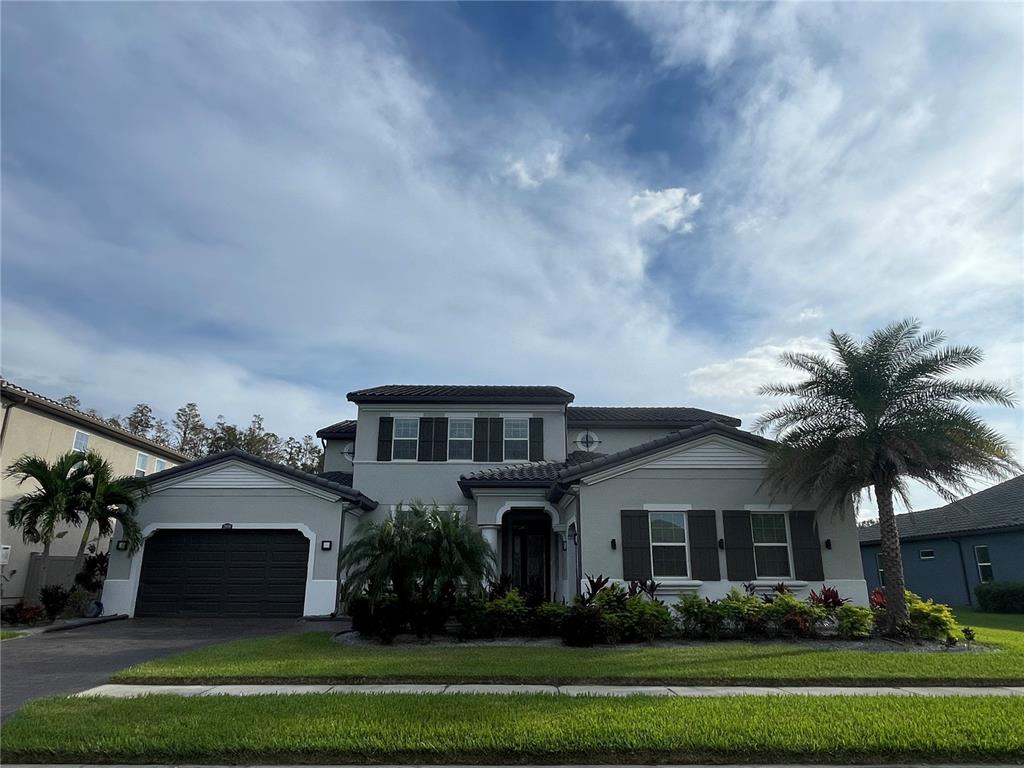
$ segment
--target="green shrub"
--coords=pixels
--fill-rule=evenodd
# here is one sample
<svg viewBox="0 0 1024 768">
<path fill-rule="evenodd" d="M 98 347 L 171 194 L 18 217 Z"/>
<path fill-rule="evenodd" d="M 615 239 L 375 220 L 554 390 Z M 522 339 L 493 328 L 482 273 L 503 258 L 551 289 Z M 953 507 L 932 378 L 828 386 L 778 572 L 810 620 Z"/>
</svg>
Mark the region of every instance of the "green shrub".
<svg viewBox="0 0 1024 768">
<path fill-rule="evenodd" d="M 594 603 L 604 611 L 619 614 L 625 610 L 627 600 L 629 596 L 625 589 L 619 583 L 611 583 L 597 592 L 594 599 Z"/>
<path fill-rule="evenodd" d="M 41 588 L 40 593 L 40 601 L 48 619 L 52 621 L 62 613 L 67 604 L 70 597 L 70 590 L 60 584 L 50 584 Z"/>
<path fill-rule="evenodd" d="M 494 599 L 486 604 L 487 617 L 495 636 L 500 637 L 516 636 L 524 633 L 530 616 L 530 610 L 518 590 L 512 588 L 505 596 Z"/>
<path fill-rule="evenodd" d="M 606 639 L 606 628 L 603 621 L 603 611 L 596 604 L 585 604 L 577 601 L 567 612 L 562 624 L 562 636 L 564 644 L 575 647 L 590 647 Z"/>
<path fill-rule="evenodd" d="M 766 613 L 767 603 L 755 594 L 745 594 L 734 587 L 720 602 L 726 630 L 729 634 L 736 635 L 761 636 L 767 634 Z"/>
<path fill-rule="evenodd" d="M 529 628 L 531 635 L 539 637 L 560 636 L 563 622 L 569 610 L 565 603 L 544 602 L 533 611 L 529 624 Z"/>
<path fill-rule="evenodd" d="M 493 637 L 493 628 L 491 624 L 491 617 L 487 610 L 487 603 L 483 598 L 476 596 L 465 596 L 456 603 L 455 614 L 457 623 L 456 634 L 458 638 L 464 640 L 486 638 Z"/>
<path fill-rule="evenodd" d="M 656 639 L 671 636 L 674 624 L 671 613 L 665 604 L 659 601 L 650 599 L 644 595 L 638 594 L 627 599 L 621 617 L 623 625 L 623 635 L 626 640 L 631 642 L 640 641 L 652 642 Z"/>
<path fill-rule="evenodd" d="M 959 631 L 959 626 L 953 613 L 948 605 L 936 603 L 931 599 L 924 601 L 916 594 L 906 591 L 906 598 L 911 624 L 915 632 L 925 639 L 941 641 L 956 637 Z"/>
<path fill-rule="evenodd" d="M 874 625 L 874 616 L 871 608 L 849 604 L 845 604 L 835 610 L 837 625 L 837 633 L 840 638 L 848 640 L 870 638 Z"/>
<path fill-rule="evenodd" d="M 827 614 L 824 608 L 800 600 L 790 593 L 781 593 L 775 595 L 771 602 L 766 604 L 763 613 L 769 634 L 803 637 L 813 636 L 816 632 L 819 624 L 825 620 Z"/>
<path fill-rule="evenodd" d="M 1024 582 L 992 582 L 984 584 L 980 584 L 974 589 L 980 609 L 985 612 L 1004 613 L 1024 613 Z"/>
<path fill-rule="evenodd" d="M 726 620 L 726 613 L 722 603 L 705 599 L 693 594 L 687 594 L 672 607 L 677 616 L 676 625 L 681 635 L 685 637 L 718 639 L 721 635 L 723 626 Z"/>
</svg>

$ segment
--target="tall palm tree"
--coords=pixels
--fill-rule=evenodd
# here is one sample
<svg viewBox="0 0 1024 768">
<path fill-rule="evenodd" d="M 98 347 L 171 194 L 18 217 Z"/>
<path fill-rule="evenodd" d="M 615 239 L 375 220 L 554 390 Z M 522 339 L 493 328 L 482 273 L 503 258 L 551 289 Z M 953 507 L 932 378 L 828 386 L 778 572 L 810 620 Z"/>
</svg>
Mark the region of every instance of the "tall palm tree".
<svg viewBox="0 0 1024 768">
<path fill-rule="evenodd" d="M 767 486 L 775 492 L 792 492 L 842 509 L 865 488 L 873 488 L 878 507 L 882 566 L 885 581 L 889 630 L 903 631 L 908 620 L 899 537 L 893 506 L 894 494 L 909 507 L 907 480 L 917 480 L 950 501 L 970 491 L 968 482 L 972 477 L 1001 478 L 1017 469 L 1008 440 L 985 424 L 966 403 L 981 403 L 1014 407 L 1014 394 L 1003 387 L 986 381 L 947 378 L 950 373 L 979 364 L 984 355 L 974 346 L 944 346 L 945 336 L 939 331 L 922 332 L 920 322 L 909 318 L 876 331 L 860 344 L 847 334 L 830 332 L 831 356 L 790 352 L 781 356 L 782 363 L 807 375 L 807 379 L 795 384 L 769 384 L 760 390 L 764 394 L 796 398 L 760 417 L 755 428 L 775 434 L 778 443 L 770 458 Z"/>
<path fill-rule="evenodd" d="M 109 463 L 100 454 L 90 450 L 74 471 L 80 483 L 75 503 L 75 512 L 86 520 L 75 561 L 74 573 L 79 573 L 84 563 L 87 548 L 94 525 L 100 538 L 112 536 L 114 523 L 120 523 L 123 537 L 127 541 L 130 554 L 136 552 L 142 541 L 142 532 L 136 518 L 137 505 L 146 496 L 148 484 L 145 478 L 130 476 L 115 476 Z"/>
<path fill-rule="evenodd" d="M 426 560 L 424 564 L 423 589 L 432 601 L 439 602 L 451 601 L 462 589 L 472 593 L 482 591 L 484 582 L 493 578 L 496 572 L 496 561 L 494 552 L 483 536 L 478 526 L 468 522 L 457 509 L 432 507 L 426 511 L 427 535 Z"/>
<path fill-rule="evenodd" d="M 26 455 L 19 458 L 7 470 L 8 477 L 17 477 L 19 486 L 28 481 L 34 482 L 37 487 L 17 499 L 8 511 L 8 523 L 12 528 L 20 529 L 25 543 L 43 544 L 40 563 L 39 584 L 46 587 L 51 544 L 56 538 L 63 534 L 57 530 L 61 525 L 76 525 L 80 523 L 75 508 L 78 496 L 81 491 L 81 476 L 78 469 L 84 458 L 84 453 L 71 451 L 58 457 L 52 464 L 42 457 Z"/>
</svg>

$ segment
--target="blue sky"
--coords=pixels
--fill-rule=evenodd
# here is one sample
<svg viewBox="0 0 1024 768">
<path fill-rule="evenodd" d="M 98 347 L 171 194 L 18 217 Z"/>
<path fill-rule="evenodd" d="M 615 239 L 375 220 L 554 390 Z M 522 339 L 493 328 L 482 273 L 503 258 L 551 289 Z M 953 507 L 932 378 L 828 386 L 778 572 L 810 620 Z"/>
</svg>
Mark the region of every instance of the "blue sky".
<svg viewBox="0 0 1024 768">
<path fill-rule="evenodd" d="M 166 417 L 187 399 L 239 421 L 258 411 L 278 433 L 306 433 L 352 413 L 346 391 L 385 382 L 550 383 L 569 388 L 583 404 L 688 404 L 733 413 L 749 424 L 765 406 L 756 386 L 784 375 L 775 358 L 784 349 L 820 349 L 830 327 L 859 334 L 908 314 L 988 353 L 978 373 L 1022 390 L 1022 8 L 1014 4 L 217 4 L 3 4 L 2 9 L 3 375 L 54 396 L 74 391 L 89 405 L 114 413 L 148 400 Z M 1020 446 L 1024 440 L 1019 411 L 985 413 Z M 924 491 L 914 494 L 919 506 L 936 502 Z"/>
</svg>

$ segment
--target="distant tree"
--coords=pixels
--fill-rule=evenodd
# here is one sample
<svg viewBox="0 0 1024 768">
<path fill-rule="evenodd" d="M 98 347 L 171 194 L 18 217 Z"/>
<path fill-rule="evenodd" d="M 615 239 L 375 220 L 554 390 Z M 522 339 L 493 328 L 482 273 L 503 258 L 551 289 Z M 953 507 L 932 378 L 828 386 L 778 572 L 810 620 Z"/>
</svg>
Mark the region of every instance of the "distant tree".
<svg viewBox="0 0 1024 768">
<path fill-rule="evenodd" d="M 168 447 L 172 447 L 173 438 L 168 426 L 167 422 L 162 419 L 155 419 L 148 438 L 157 443 Z"/>
<path fill-rule="evenodd" d="M 293 468 L 312 473 L 316 473 L 321 470 L 323 451 L 321 445 L 310 435 L 304 435 L 302 442 L 293 437 L 287 438 L 282 445 L 282 462 Z"/>
<path fill-rule="evenodd" d="M 61 404 L 74 409 L 80 409 L 81 403 L 78 397 L 73 394 L 68 394 L 58 400 Z"/>
<path fill-rule="evenodd" d="M 104 421 L 104 419 L 97 409 L 93 408 L 88 408 L 84 410 L 87 415 L 95 419 L 100 421 Z"/>
<path fill-rule="evenodd" d="M 282 448 L 280 438 L 274 433 L 265 431 L 262 415 L 254 414 L 248 427 L 244 430 L 235 425 L 228 423 L 223 415 L 218 416 L 217 421 L 211 429 L 207 451 L 212 454 L 236 448 L 272 461 L 280 461 L 282 457 Z"/>
<path fill-rule="evenodd" d="M 172 432 L 172 439 L 171 446 L 180 452 L 192 458 L 198 458 L 208 452 L 207 448 L 210 436 L 210 432 L 203 419 L 196 403 L 190 402 L 178 409 L 171 424 Z"/>
<path fill-rule="evenodd" d="M 119 429 L 126 429 L 123 417 L 118 414 L 115 414 L 105 419 L 106 423 L 110 425 Z"/>
<path fill-rule="evenodd" d="M 155 420 L 152 407 L 145 403 L 139 403 L 132 410 L 127 417 L 124 423 L 126 429 L 133 434 L 144 438 L 149 436 L 150 432 L 153 428 Z"/>
</svg>

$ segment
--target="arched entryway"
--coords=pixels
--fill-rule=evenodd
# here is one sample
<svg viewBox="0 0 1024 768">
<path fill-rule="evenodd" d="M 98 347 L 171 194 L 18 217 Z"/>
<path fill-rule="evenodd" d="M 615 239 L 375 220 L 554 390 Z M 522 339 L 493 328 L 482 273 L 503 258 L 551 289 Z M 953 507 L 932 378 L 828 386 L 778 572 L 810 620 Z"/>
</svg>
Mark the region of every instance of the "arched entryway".
<svg viewBox="0 0 1024 768">
<path fill-rule="evenodd" d="M 552 527 L 550 515 L 545 510 L 517 509 L 506 512 L 502 519 L 502 572 L 510 578 L 513 586 L 529 599 L 551 600 L 552 536 Z"/>
</svg>

